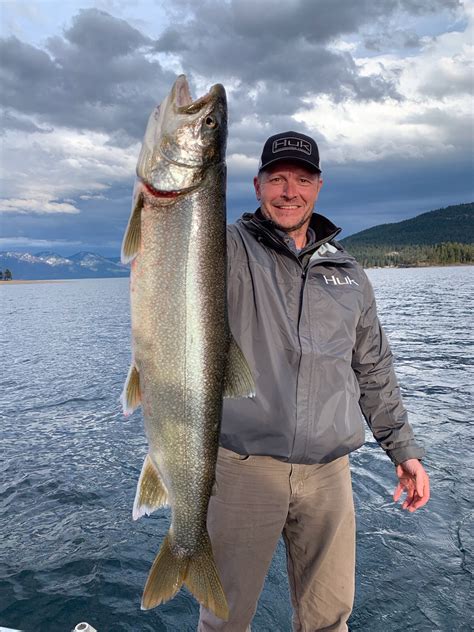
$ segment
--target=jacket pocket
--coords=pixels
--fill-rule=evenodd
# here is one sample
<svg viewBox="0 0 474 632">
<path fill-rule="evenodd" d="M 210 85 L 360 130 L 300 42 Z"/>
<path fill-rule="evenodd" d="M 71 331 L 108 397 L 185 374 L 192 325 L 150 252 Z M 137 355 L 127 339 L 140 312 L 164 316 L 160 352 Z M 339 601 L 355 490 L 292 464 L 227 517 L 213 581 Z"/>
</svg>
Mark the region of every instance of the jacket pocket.
<svg viewBox="0 0 474 632">
<path fill-rule="evenodd" d="M 349 391 L 356 399 L 358 401 L 360 397 L 360 390 L 358 382 L 354 372 L 351 370 L 348 381 L 348 389 Z"/>
</svg>

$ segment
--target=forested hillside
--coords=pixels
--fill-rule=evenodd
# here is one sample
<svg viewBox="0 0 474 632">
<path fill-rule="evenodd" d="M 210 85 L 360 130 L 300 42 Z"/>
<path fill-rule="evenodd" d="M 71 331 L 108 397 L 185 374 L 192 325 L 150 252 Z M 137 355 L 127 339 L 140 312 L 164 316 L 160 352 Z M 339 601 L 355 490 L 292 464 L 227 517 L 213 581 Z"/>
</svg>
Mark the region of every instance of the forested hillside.
<svg viewBox="0 0 474 632">
<path fill-rule="evenodd" d="M 364 267 L 381 266 L 409 266 L 469 264 L 474 262 L 474 203 L 456 205 L 424 213 L 414 218 L 396 223 L 376 226 L 341 240 L 344 246 Z"/>
</svg>

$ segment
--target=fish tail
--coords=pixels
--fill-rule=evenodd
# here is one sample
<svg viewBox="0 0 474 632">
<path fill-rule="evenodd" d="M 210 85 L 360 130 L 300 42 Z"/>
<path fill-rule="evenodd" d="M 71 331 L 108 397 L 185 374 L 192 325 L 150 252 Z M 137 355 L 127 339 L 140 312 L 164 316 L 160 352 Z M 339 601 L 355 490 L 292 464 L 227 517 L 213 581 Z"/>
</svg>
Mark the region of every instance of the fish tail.
<svg viewBox="0 0 474 632">
<path fill-rule="evenodd" d="M 141 609 L 146 610 L 154 607 L 173 598 L 183 584 L 186 572 L 189 562 L 189 558 L 179 558 L 173 554 L 171 547 L 169 534 L 167 534 L 150 570 L 145 586 L 142 598 Z"/>
<path fill-rule="evenodd" d="M 199 602 L 218 617 L 224 620 L 228 620 L 229 614 L 227 602 L 215 563 L 209 538 L 206 533 L 206 543 L 202 551 L 197 556 L 180 558 L 173 553 L 168 533 L 163 543 L 150 571 L 144 590 L 141 609 L 149 609 L 169 600 L 176 594 L 184 583 Z"/>
<path fill-rule="evenodd" d="M 229 611 L 227 602 L 214 559 L 211 545 L 208 534 L 206 533 L 206 543 L 201 553 L 197 556 L 191 558 L 189 564 L 184 582 L 187 587 L 200 603 L 207 609 L 214 613 L 215 616 L 223 620 L 227 621 L 229 617 Z"/>
</svg>

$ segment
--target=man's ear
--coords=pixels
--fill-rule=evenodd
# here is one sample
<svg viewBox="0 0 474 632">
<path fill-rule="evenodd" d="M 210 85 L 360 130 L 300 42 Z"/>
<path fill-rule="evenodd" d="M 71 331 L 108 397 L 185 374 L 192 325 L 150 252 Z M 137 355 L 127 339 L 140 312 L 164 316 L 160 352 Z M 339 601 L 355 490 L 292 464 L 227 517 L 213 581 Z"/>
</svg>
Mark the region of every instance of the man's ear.
<svg viewBox="0 0 474 632">
<path fill-rule="evenodd" d="M 261 196 L 260 191 L 260 182 L 257 176 L 255 176 L 253 181 L 256 195 L 257 200 L 260 200 Z"/>
</svg>

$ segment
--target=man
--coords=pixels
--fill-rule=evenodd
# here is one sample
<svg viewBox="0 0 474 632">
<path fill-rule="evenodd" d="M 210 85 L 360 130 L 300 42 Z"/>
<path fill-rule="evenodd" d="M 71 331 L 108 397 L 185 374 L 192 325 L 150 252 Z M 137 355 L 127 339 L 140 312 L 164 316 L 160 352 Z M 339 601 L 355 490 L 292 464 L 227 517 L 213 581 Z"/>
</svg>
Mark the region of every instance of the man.
<svg viewBox="0 0 474 632">
<path fill-rule="evenodd" d="M 400 396 L 389 346 L 379 323 L 372 288 L 361 266 L 334 239 L 341 230 L 313 210 L 322 186 L 318 147 L 311 137 L 291 131 L 270 137 L 265 143 L 254 187 L 260 206 L 254 214 L 246 214 L 228 229 L 228 302 L 231 331 L 251 366 L 256 385 L 256 398 L 225 400 L 215 490 L 209 505 L 208 526 L 216 561 L 230 608 L 229 622 L 222 622 L 202 607 L 199 630 L 238 632 L 249 630 L 266 574 L 281 533 L 284 537 L 293 610 L 293 629 L 299 632 L 344 631 L 354 602 L 355 526 L 348 453 L 364 444 L 362 412 L 377 441 L 394 462 L 399 482 L 393 497 L 397 501 L 404 489 L 408 493 L 402 507 L 414 512 L 429 499 L 429 479 L 419 460 L 424 452 L 415 442 Z"/>
</svg>

